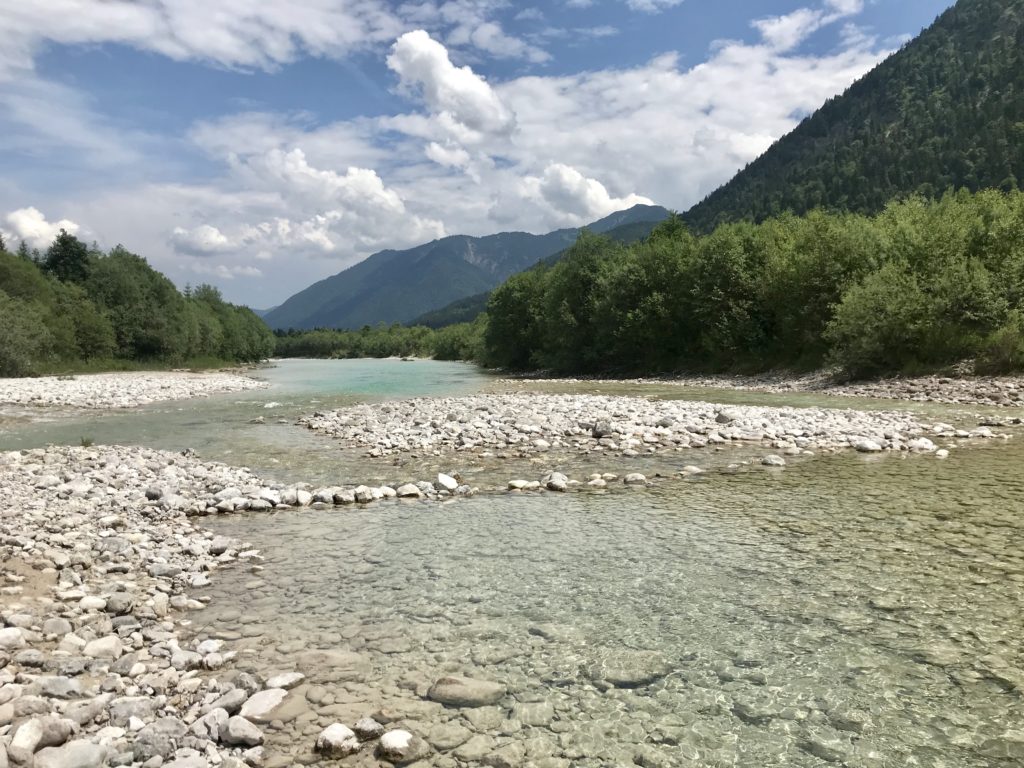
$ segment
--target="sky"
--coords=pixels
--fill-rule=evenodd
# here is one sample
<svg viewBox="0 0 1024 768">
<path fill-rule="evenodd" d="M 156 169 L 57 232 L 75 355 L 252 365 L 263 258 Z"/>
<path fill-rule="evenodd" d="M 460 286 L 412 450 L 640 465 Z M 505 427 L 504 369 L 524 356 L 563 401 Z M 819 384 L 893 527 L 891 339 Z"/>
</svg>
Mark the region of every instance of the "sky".
<svg viewBox="0 0 1024 768">
<path fill-rule="evenodd" d="M 541 232 L 581 225 L 641 202 L 684 211 L 719 186 L 830 97 L 837 94 L 933 21 L 950 0 L 597 0 L 397 2 L 374 0 L 0 0 L 0 230 L 9 244 L 45 248 L 61 227 L 107 250 L 118 243 L 145 257 L 179 285 L 213 283 L 232 301 L 269 309 L 297 291 L 384 248 L 405 248 L 451 234 L 481 235 L 510 230 Z"/>
</svg>

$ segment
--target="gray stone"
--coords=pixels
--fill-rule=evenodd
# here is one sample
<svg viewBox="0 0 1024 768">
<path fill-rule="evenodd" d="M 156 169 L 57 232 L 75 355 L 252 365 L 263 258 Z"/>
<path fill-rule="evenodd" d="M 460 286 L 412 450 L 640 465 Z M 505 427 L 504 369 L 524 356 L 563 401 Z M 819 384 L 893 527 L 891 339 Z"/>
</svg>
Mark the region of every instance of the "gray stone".
<svg viewBox="0 0 1024 768">
<path fill-rule="evenodd" d="M 506 695 L 506 687 L 499 683 L 459 677 L 446 677 L 437 680 L 429 690 L 427 696 L 432 700 L 452 707 L 480 707 L 495 704 Z"/>
<path fill-rule="evenodd" d="M 231 746 L 238 746 L 251 747 L 263 744 L 264 736 L 261 730 L 248 720 L 243 717 L 235 715 L 229 718 L 220 732 L 220 741 Z"/>
<path fill-rule="evenodd" d="M 368 717 L 364 717 L 355 723 L 352 729 L 360 741 L 369 741 L 379 738 L 384 732 L 384 726 L 372 718 Z"/>
<path fill-rule="evenodd" d="M 100 768 L 104 763 L 108 754 L 108 748 L 83 740 L 69 742 L 61 747 L 51 747 L 40 750 L 35 756 L 33 764 L 34 768 Z"/>
<path fill-rule="evenodd" d="M 247 691 L 241 688 L 234 688 L 225 693 L 209 705 L 209 711 L 220 708 L 224 710 L 230 715 L 238 713 L 249 697 L 250 695 Z"/>
<path fill-rule="evenodd" d="M 270 722 L 268 716 L 284 699 L 287 694 L 287 690 L 272 688 L 257 693 L 249 697 L 242 706 L 239 712 L 240 716 L 254 722 Z"/>
<path fill-rule="evenodd" d="M 86 656 L 93 658 L 99 658 L 115 660 L 121 656 L 123 652 L 123 646 L 121 640 L 115 635 L 110 635 L 92 641 L 86 644 L 82 652 Z"/>
<path fill-rule="evenodd" d="M 420 738 L 405 730 L 394 730 L 386 733 L 379 739 L 377 751 L 379 756 L 393 763 L 400 765 L 414 762 L 426 756 L 430 751 L 429 746 Z"/>
</svg>

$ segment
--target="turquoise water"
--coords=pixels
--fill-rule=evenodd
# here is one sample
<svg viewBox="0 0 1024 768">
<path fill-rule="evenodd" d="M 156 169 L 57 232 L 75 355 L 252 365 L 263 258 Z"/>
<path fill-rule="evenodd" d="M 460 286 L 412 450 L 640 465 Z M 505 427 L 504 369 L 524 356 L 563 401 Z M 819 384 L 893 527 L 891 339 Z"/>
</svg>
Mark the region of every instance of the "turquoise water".
<svg viewBox="0 0 1024 768">
<path fill-rule="evenodd" d="M 392 398 L 470 394 L 486 387 L 493 379 L 469 364 L 423 360 L 408 361 L 388 360 L 283 360 L 251 374 L 270 383 L 267 389 L 217 395 L 208 398 L 165 402 L 125 411 L 72 411 L 56 413 L 12 409 L 0 416 L 0 450 L 40 447 L 50 444 L 79 445 L 84 438 L 98 444 L 141 445 L 175 451 L 192 449 L 205 459 L 247 466 L 269 478 L 295 482 L 337 479 L 338 470 L 351 467 L 346 456 L 339 459 L 333 443 L 295 424 L 298 417 L 316 410 Z M 261 417 L 265 423 L 250 423 Z M 40 414 L 50 420 L 38 421 Z"/>
</svg>

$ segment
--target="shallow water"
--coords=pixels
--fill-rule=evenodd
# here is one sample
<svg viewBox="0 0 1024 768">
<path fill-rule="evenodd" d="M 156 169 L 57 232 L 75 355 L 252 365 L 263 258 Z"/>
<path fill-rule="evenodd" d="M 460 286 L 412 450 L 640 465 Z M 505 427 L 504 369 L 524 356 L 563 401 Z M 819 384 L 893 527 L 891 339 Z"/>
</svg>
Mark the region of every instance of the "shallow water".
<svg viewBox="0 0 1024 768">
<path fill-rule="evenodd" d="M 305 754 L 320 727 L 346 713 L 351 720 L 385 706 L 406 726 L 430 738 L 431 728 L 481 733 L 530 760 L 556 755 L 576 765 L 815 766 L 831 761 L 850 766 L 1004 766 L 1024 761 L 1024 648 L 1021 637 L 1024 602 L 1024 453 L 1019 446 L 999 444 L 961 450 L 945 463 L 928 456 L 865 458 L 853 454 L 817 458 L 779 472 L 759 471 L 666 482 L 651 488 L 536 496 L 491 495 L 447 504 L 395 503 L 368 509 L 218 518 L 217 532 L 244 538 L 266 552 L 265 571 L 218 573 L 210 608 L 195 617 L 201 632 L 239 634 L 245 664 L 262 673 L 302 666 L 298 651 L 313 648 L 355 650 L 367 664 L 360 675 L 322 686 L 332 703 L 272 736 L 272 748 Z M 428 682 L 451 672 L 505 682 L 510 692 L 495 711 L 430 708 L 421 704 Z M 472 760 L 451 762 L 458 749 L 430 764 L 478 764 Z M 244 621 L 229 610 L 244 599 Z"/>
<path fill-rule="evenodd" d="M 555 766 L 819 766 L 964 768 L 1024 765 L 1024 445 L 1016 438 L 960 447 L 949 457 L 835 455 L 792 460 L 781 472 L 750 463 L 766 451 L 748 445 L 637 458 L 543 456 L 506 462 L 460 455 L 371 461 L 293 423 L 304 412 L 381 398 L 523 389 L 639 394 L 753 404 L 893 408 L 892 402 L 658 386 L 504 384 L 461 364 L 387 361 L 288 361 L 259 373 L 271 382 L 269 390 L 157 405 L 130 412 L 62 414 L 39 424 L 14 411 L 0 416 L 0 449 L 92 440 L 198 451 L 203 458 L 248 466 L 267 478 L 290 482 L 335 483 L 429 479 L 439 469 L 458 471 L 472 484 L 487 487 L 558 468 L 582 480 L 590 472 L 643 472 L 656 481 L 653 487 L 529 495 L 491 493 L 447 503 L 391 502 L 365 508 L 207 518 L 216 531 L 249 541 L 267 556 L 262 570 L 222 569 L 206 592 L 210 607 L 190 616 L 197 635 L 223 636 L 241 651 L 237 664 L 263 674 L 300 668 L 311 680 L 293 692 L 289 719 L 270 731 L 270 766 L 315 763 L 312 746 L 321 727 L 375 713 L 426 737 L 438 749 L 426 762 L 441 768 L 484 764 Z M 431 681 L 450 673 L 501 681 L 510 693 L 494 708 L 446 709 L 425 699 Z M 954 422 L 991 409 L 899 404 L 909 410 Z M 684 463 L 712 470 L 692 480 L 670 479 Z M 344 765 L 378 765 L 366 752 Z"/>
</svg>

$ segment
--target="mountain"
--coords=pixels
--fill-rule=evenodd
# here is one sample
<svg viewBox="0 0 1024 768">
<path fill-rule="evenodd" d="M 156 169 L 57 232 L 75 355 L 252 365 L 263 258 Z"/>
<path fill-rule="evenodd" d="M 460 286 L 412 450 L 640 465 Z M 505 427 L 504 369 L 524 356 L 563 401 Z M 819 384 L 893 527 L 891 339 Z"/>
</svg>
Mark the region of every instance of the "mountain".
<svg viewBox="0 0 1024 768">
<path fill-rule="evenodd" d="M 427 312 L 443 307 L 456 300 L 486 292 L 512 275 L 570 246 L 578 235 L 579 229 L 561 229 L 544 235 L 510 232 L 482 237 L 452 236 L 402 251 L 384 250 L 333 276 L 320 281 L 294 295 L 265 315 L 264 321 L 273 328 L 354 328 L 381 323 L 407 322 Z M 588 226 L 592 231 L 604 233 L 617 228 L 663 220 L 669 211 L 657 206 L 639 205 L 613 214 Z"/>
<path fill-rule="evenodd" d="M 722 222 L 744 219 L 759 221 L 787 210 L 801 214 L 816 207 L 870 213 L 880 211 L 890 200 L 918 192 L 931 198 L 952 187 L 973 190 L 990 187 L 1014 190 L 1024 183 L 1024 0 L 960 0 L 919 36 L 806 119 L 731 180 L 683 215 L 690 228 L 706 233 Z"/>
<path fill-rule="evenodd" d="M 487 291 L 459 299 L 445 306 L 423 314 L 409 322 L 408 325 L 421 325 L 433 328 L 439 328 L 459 323 L 471 322 L 485 310 L 492 291 Z M 663 216 L 656 220 L 626 221 L 601 233 L 613 240 L 628 244 L 641 240 L 648 236 Z M 549 264 L 557 262 L 564 253 L 564 249 L 540 260 Z"/>
</svg>

